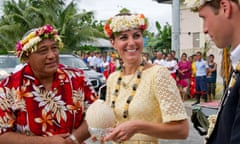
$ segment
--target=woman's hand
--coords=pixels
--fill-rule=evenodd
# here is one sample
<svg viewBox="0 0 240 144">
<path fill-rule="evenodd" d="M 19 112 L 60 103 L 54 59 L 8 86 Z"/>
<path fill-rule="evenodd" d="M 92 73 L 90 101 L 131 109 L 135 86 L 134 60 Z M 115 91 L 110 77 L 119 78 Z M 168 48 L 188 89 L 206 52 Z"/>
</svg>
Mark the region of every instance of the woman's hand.
<svg viewBox="0 0 240 144">
<path fill-rule="evenodd" d="M 104 141 L 109 141 L 111 140 L 116 142 L 120 142 L 128 140 L 136 133 L 137 127 L 135 126 L 136 122 L 137 121 L 130 121 L 123 123 L 119 125 L 110 132 L 109 135 L 107 135 L 104 139 Z"/>
</svg>

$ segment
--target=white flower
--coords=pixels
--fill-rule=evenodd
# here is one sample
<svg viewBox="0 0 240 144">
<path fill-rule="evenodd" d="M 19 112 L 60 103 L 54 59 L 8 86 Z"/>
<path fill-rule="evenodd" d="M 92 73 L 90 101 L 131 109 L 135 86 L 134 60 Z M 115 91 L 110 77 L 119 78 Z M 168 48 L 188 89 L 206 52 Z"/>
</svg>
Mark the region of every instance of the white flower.
<svg viewBox="0 0 240 144">
<path fill-rule="evenodd" d="M 190 8 L 194 11 L 198 9 L 202 6 L 207 2 L 212 1 L 210 0 L 185 0 L 184 3 L 186 6 Z"/>
<path fill-rule="evenodd" d="M 31 48 L 42 40 L 38 35 L 37 37 L 30 39 L 29 42 L 24 45 L 23 50 L 24 51 L 26 51 Z"/>
<path fill-rule="evenodd" d="M 141 17 L 137 15 L 133 15 L 127 16 L 129 15 L 125 15 L 121 16 L 117 16 L 113 17 L 112 21 L 111 22 L 110 27 L 112 30 L 112 32 L 119 32 L 128 30 L 132 29 L 137 28 L 140 26 L 145 24 L 144 18 Z"/>
</svg>

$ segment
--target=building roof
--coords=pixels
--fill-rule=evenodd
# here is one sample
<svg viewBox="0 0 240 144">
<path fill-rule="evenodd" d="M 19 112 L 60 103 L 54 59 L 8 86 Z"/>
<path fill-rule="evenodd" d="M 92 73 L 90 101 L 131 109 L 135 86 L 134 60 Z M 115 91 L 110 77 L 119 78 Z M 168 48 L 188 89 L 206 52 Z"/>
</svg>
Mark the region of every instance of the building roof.
<svg viewBox="0 0 240 144">
<path fill-rule="evenodd" d="M 161 3 L 172 4 L 172 0 L 154 0 L 157 1 L 159 3 Z"/>
<path fill-rule="evenodd" d="M 96 38 L 95 40 L 91 41 L 89 41 L 81 43 L 81 45 L 86 45 L 98 47 L 106 47 L 111 48 L 112 46 L 109 40 L 108 40 L 101 38 Z"/>
</svg>

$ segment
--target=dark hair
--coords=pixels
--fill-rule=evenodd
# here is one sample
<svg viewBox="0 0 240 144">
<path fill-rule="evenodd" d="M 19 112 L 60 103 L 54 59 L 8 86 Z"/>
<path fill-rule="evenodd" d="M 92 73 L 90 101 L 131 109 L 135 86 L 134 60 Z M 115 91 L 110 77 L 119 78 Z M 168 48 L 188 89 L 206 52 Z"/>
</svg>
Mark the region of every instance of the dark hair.
<svg viewBox="0 0 240 144">
<path fill-rule="evenodd" d="M 197 52 L 195 53 L 201 55 L 203 54 L 199 51 Z"/>
<path fill-rule="evenodd" d="M 220 3 L 221 0 L 213 0 L 206 2 L 205 5 L 208 5 L 213 8 L 214 11 L 216 15 L 219 13 Z M 240 9 L 239 0 L 230 0 L 233 2 L 237 4 L 239 9 Z"/>
<path fill-rule="evenodd" d="M 187 57 L 187 55 L 184 51 L 184 53 L 182 53 L 182 57 L 183 55 Z"/>
<path fill-rule="evenodd" d="M 209 57 L 213 57 L 214 59 L 214 55 L 212 54 L 210 54 Z"/>
</svg>

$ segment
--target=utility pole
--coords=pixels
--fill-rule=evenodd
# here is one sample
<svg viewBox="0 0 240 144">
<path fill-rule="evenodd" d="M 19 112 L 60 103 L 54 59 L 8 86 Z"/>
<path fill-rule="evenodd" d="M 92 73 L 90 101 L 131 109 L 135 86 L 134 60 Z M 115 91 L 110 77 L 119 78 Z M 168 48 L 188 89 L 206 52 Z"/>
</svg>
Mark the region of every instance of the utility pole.
<svg viewBox="0 0 240 144">
<path fill-rule="evenodd" d="M 176 57 L 180 58 L 180 0 L 154 0 L 157 1 L 159 3 L 172 4 L 172 34 L 171 49 L 175 51 L 176 51 Z"/>
<path fill-rule="evenodd" d="M 176 51 L 176 57 L 180 58 L 180 1 L 178 0 L 173 0 L 172 7 L 172 47 L 171 49 L 175 51 Z"/>
</svg>

